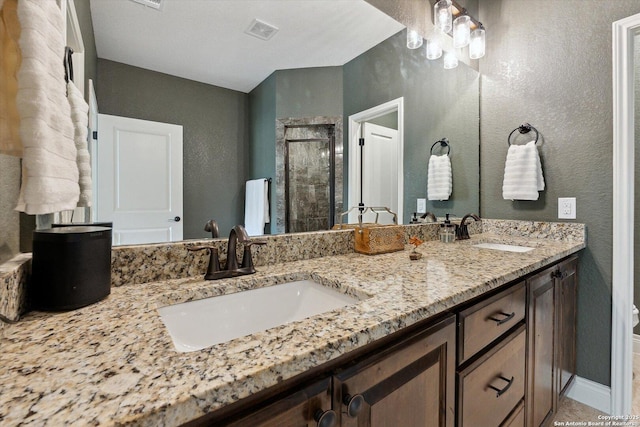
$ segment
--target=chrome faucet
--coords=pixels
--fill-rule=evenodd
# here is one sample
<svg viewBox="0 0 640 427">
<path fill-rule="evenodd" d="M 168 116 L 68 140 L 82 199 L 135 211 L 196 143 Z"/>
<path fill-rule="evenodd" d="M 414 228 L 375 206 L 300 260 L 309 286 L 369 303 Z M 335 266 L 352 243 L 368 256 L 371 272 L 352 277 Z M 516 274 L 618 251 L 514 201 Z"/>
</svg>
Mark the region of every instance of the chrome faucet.
<svg viewBox="0 0 640 427">
<path fill-rule="evenodd" d="M 466 221 L 470 217 L 477 221 L 481 221 L 481 218 L 475 214 L 469 213 L 464 216 L 461 221 L 459 226 L 456 229 L 456 240 L 464 240 L 470 238 Z"/>
<path fill-rule="evenodd" d="M 250 239 L 245 229 L 242 225 L 237 225 L 231 230 L 227 245 L 227 261 L 224 269 L 220 269 L 220 264 L 218 258 L 218 249 L 212 246 L 191 246 L 186 248 L 191 251 L 204 250 L 210 250 L 210 258 L 208 267 L 205 276 L 205 280 L 215 280 L 251 274 L 256 272 L 252 259 L 251 246 L 256 245 L 265 245 L 266 241 Z M 238 243 L 242 243 L 244 246 L 243 258 L 239 266 L 236 250 Z M 215 227 L 217 230 L 217 223 Z"/>
</svg>

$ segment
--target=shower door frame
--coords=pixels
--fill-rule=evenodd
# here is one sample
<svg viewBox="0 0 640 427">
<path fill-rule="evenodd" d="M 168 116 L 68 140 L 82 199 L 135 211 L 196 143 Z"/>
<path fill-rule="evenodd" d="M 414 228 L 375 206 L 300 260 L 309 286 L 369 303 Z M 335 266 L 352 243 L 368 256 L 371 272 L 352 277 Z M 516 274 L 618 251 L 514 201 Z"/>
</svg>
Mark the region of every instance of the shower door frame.
<svg viewBox="0 0 640 427">
<path fill-rule="evenodd" d="M 285 199 L 286 183 L 286 166 L 285 162 L 286 156 L 286 146 L 285 133 L 286 127 L 295 127 L 319 125 L 334 125 L 334 153 L 332 161 L 334 165 L 333 176 L 334 191 L 332 195 L 334 199 L 333 209 L 335 213 L 334 222 L 343 209 L 344 176 L 343 147 L 343 120 L 342 116 L 313 116 L 311 117 L 292 118 L 292 117 L 276 119 L 276 169 L 275 186 L 276 200 L 274 230 L 271 231 L 275 234 L 285 233 L 287 221 L 286 223 L 287 200 Z"/>
<path fill-rule="evenodd" d="M 290 159 L 289 157 L 290 151 L 289 143 L 294 142 L 300 143 L 311 142 L 328 141 L 329 149 L 329 199 L 328 224 L 329 230 L 334 225 L 336 216 L 335 213 L 335 194 L 336 190 L 335 173 L 335 124 L 306 124 L 302 125 L 285 125 L 285 152 L 284 156 L 285 160 L 285 210 L 285 233 L 291 232 L 290 227 L 290 191 L 289 187 L 290 179 Z M 286 137 L 286 133 L 287 129 L 296 128 L 312 128 L 315 127 L 323 127 L 330 129 L 328 138 L 306 138 L 300 139 L 292 138 L 290 139 Z"/>
</svg>

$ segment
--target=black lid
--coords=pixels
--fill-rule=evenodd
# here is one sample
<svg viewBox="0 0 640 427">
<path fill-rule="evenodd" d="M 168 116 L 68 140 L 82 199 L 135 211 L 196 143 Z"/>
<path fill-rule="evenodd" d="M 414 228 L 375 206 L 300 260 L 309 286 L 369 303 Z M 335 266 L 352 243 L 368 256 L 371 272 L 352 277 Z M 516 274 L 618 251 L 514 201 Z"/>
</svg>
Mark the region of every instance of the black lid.
<svg viewBox="0 0 640 427">
<path fill-rule="evenodd" d="M 38 230 L 33 231 L 33 241 L 40 241 L 70 242 L 98 238 L 106 238 L 111 239 L 112 229 L 108 227 L 90 226 L 73 226 L 71 227 L 62 227 Z"/>
<path fill-rule="evenodd" d="M 65 227 L 73 227 L 86 226 L 103 227 L 107 227 L 112 228 L 114 223 L 110 222 L 86 222 L 84 223 L 55 223 L 51 225 L 52 228 Z"/>
</svg>

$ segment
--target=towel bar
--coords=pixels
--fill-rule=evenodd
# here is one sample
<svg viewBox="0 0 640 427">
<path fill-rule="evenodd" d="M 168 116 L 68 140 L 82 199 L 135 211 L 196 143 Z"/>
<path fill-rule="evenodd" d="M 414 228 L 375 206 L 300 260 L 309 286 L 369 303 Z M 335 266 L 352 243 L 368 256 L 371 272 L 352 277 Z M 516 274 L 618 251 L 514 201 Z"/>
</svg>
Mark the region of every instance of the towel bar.
<svg viewBox="0 0 640 427">
<path fill-rule="evenodd" d="M 536 136 L 534 144 L 535 143 L 536 145 L 539 139 L 539 133 L 537 129 L 533 126 L 528 123 L 525 122 L 518 127 L 512 131 L 510 133 L 508 137 L 508 142 L 507 140 L 509 147 L 511 144 L 511 138 L 514 133 L 514 132 L 518 131 L 520 134 L 524 134 L 528 133 L 532 130 L 535 132 Z"/>
</svg>

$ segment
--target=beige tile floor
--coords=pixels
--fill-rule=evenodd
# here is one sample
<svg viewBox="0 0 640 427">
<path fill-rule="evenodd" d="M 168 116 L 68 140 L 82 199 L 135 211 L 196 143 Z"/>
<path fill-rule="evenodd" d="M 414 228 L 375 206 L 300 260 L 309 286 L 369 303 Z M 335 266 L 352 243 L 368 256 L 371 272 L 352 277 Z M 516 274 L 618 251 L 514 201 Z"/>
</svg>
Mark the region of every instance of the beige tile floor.
<svg viewBox="0 0 640 427">
<path fill-rule="evenodd" d="M 565 398 L 558 408 L 558 412 L 551 424 L 564 422 L 573 421 L 591 421 L 593 422 L 598 421 L 598 415 L 604 414 L 599 411 L 590 407 L 568 398 Z M 635 353 L 633 360 L 633 370 L 635 374 L 632 385 L 633 390 L 632 407 L 632 415 L 640 415 L 640 353 Z"/>
<path fill-rule="evenodd" d="M 595 409 L 571 399 L 565 398 L 560 404 L 556 415 L 553 420 L 549 425 L 573 425 L 569 422 L 591 422 L 596 423 L 603 420 L 598 420 L 598 415 L 605 415 L 605 414 Z"/>
<path fill-rule="evenodd" d="M 633 415 L 640 415 L 640 353 L 634 353 L 633 360 L 633 367 L 634 377 L 632 383 L 632 411 Z"/>
</svg>

